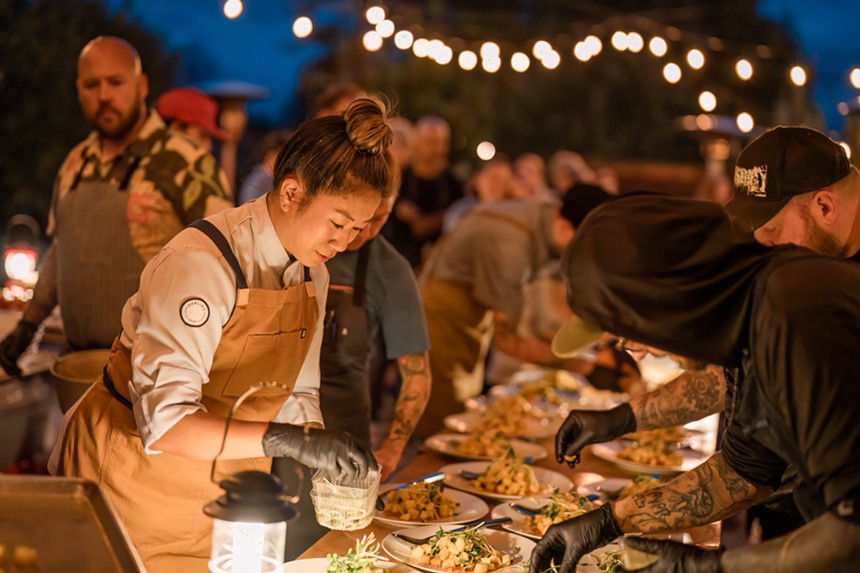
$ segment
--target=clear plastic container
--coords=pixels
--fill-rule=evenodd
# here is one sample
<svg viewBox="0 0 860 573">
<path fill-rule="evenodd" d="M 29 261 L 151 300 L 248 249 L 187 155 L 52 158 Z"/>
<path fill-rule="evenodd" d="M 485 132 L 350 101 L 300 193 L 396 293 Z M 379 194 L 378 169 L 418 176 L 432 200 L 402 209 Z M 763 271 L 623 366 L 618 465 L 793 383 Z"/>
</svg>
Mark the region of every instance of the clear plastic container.
<svg viewBox="0 0 860 573">
<path fill-rule="evenodd" d="M 312 478 L 311 498 L 315 509 L 317 523 L 332 530 L 358 530 L 368 526 L 373 519 L 380 477 L 380 473 L 376 471 L 369 472 L 366 478 L 362 480 L 341 481 L 327 472 L 317 469 Z"/>
</svg>

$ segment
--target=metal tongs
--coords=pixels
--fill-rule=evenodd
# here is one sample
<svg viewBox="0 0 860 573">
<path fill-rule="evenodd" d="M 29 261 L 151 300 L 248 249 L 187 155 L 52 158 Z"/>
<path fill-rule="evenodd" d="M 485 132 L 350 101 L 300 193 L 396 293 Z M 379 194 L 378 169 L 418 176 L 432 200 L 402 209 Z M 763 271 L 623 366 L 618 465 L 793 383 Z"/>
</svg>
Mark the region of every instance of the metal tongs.
<svg viewBox="0 0 860 573">
<path fill-rule="evenodd" d="M 393 491 L 401 490 L 418 483 L 433 483 L 441 480 L 445 478 L 444 472 L 434 472 L 411 481 L 385 492 L 377 497 L 376 505 L 376 509 L 380 511 L 384 510 L 385 504 L 385 497 Z"/>
</svg>

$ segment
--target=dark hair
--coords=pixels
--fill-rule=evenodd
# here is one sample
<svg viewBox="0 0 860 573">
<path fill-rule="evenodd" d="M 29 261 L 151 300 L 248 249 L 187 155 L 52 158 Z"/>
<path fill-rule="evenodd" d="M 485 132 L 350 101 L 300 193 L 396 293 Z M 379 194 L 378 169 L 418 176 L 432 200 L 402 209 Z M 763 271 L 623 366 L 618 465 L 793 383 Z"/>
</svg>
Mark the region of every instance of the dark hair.
<svg viewBox="0 0 860 573">
<path fill-rule="evenodd" d="M 399 171 L 389 150 L 394 135 L 387 121 L 388 112 L 383 102 L 370 98 L 361 98 L 352 102 L 343 114 L 312 119 L 300 125 L 293 136 L 281 149 L 275 163 L 272 187 L 277 190 L 286 177 L 295 176 L 300 180 L 306 191 L 305 205 L 318 194 L 348 195 L 354 193 L 377 193 L 384 197 L 390 196 L 397 182 Z"/>
</svg>

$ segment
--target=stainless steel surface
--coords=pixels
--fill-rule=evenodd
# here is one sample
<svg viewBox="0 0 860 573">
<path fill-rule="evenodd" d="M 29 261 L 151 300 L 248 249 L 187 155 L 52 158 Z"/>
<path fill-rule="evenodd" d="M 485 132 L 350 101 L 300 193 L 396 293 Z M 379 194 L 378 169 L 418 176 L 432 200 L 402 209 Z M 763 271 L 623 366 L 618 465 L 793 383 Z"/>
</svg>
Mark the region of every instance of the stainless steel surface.
<svg viewBox="0 0 860 573">
<path fill-rule="evenodd" d="M 108 573 L 145 572 L 143 565 L 105 498 L 94 483 L 82 479 L 32 476 L 0 476 L 0 544 L 5 545 L 9 556 L 17 545 L 29 546 L 37 551 L 37 572 Z M 6 564 L 0 562 L 0 570 Z"/>
</svg>

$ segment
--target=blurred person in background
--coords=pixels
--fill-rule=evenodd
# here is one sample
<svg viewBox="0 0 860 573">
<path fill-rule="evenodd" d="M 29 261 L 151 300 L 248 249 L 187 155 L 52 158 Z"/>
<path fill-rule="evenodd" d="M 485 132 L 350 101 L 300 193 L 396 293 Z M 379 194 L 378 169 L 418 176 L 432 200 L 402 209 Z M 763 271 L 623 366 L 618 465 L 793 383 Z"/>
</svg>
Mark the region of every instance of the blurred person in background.
<svg viewBox="0 0 860 573">
<path fill-rule="evenodd" d="M 516 188 L 519 198 L 532 199 L 551 202 L 559 200 L 559 195 L 548 185 L 546 175 L 546 164 L 540 156 L 534 153 L 524 153 L 518 157 L 514 163 L 514 171 L 518 184 Z"/>
<path fill-rule="evenodd" d="M 394 134 L 394 140 L 391 149 L 392 154 L 400 167 L 402 171 L 408 168 L 411 164 L 413 152 L 415 136 L 415 129 L 412 123 L 404 117 L 400 116 L 392 119 L 391 123 Z"/>
<path fill-rule="evenodd" d="M 359 86 L 351 82 L 337 82 L 329 85 L 319 95 L 314 102 L 312 116 L 314 118 L 332 115 L 338 115 L 343 113 L 352 101 L 359 98 L 366 97 L 367 93 Z"/>
<path fill-rule="evenodd" d="M 237 197 L 237 204 L 241 204 L 262 196 L 272 190 L 272 180 L 275 161 L 280 150 L 292 136 L 293 132 L 288 130 L 278 130 L 267 133 L 263 138 L 258 150 L 259 161 L 242 181 Z"/>
<path fill-rule="evenodd" d="M 417 121 L 415 127 L 415 141 L 411 164 L 403 174 L 400 193 L 393 215 L 383 231 L 386 237 L 415 269 L 421 264 L 424 248 L 432 245 L 442 233 L 445 212 L 453 202 L 463 197 L 462 184 L 454 177 L 449 168 L 450 141 L 451 133 L 447 121 L 435 116 L 425 116 Z"/>
<path fill-rule="evenodd" d="M 616 196 L 620 194 L 620 183 L 618 175 L 615 169 L 607 165 L 603 165 L 595 170 L 596 180 L 598 186 L 611 195 Z"/>
<path fill-rule="evenodd" d="M 515 194 L 515 181 L 511 163 L 506 158 L 498 157 L 481 164 L 466 186 L 466 196 L 456 201 L 449 206 L 445 214 L 443 224 L 443 232 L 448 233 L 470 212 L 479 205 L 514 198 Z"/>
<path fill-rule="evenodd" d="M 212 138 L 224 141 L 230 139 L 230 135 L 218 126 L 218 105 L 215 100 L 202 92 L 193 88 L 182 87 L 170 90 L 161 95 L 156 102 L 156 110 L 165 122 L 169 130 L 183 134 L 203 149 L 211 153 L 212 149 Z"/>
<path fill-rule="evenodd" d="M 230 206 L 227 180 L 213 156 L 183 136 L 170 132 L 157 112 L 147 108 L 148 82 L 135 47 L 119 37 L 101 36 L 85 45 L 78 58 L 77 91 L 83 115 L 95 130 L 72 150 L 61 166 L 56 179 L 47 232 L 53 239 L 44 258 L 34 295 L 15 330 L 0 345 L 0 364 L 9 374 L 20 375 L 16 362 L 31 342 L 39 326 L 59 303 L 66 338 L 71 349 L 108 348 L 121 328 L 120 314 L 125 301 L 137 290 L 140 274 L 147 262 L 188 223 Z"/>
<path fill-rule="evenodd" d="M 580 154 L 567 150 L 560 150 L 553 154 L 549 161 L 548 174 L 550 185 L 560 196 L 564 196 L 580 184 L 594 185 L 598 182 L 594 171 Z"/>
</svg>

